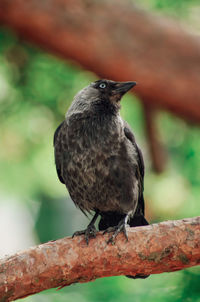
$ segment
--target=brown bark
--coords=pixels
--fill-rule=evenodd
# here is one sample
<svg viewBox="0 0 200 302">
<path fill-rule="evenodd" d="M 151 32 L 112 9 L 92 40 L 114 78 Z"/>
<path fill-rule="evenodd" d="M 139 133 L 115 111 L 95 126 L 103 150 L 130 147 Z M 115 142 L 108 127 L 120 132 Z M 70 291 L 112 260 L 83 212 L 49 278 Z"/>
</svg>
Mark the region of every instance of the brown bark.
<svg viewBox="0 0 200 302">
<path fill-rule="evenodd" d="M 128 243 L 122 233 L 118 235 L 115 245 L 107 245 L 106 241 L 110 235 L 103 235 L 99 233 L 96 239 L 91 239 L 88 246 L 82 236 L 74 238 L 64 238 L 53 242 L 49 242 L 29 249 L 7 258 L 0 260 L 0 301 L 12 301 L 18 298 L 33 294 L 52 287 L 63 287 L 78 282 L 88 282 L 101 277 L 124 275 L 149 274 L 156 274 L 164 272 L 170 272 L 179 270 L 200 264 L 200 217 L 175 221 L 169 221 L 144 227 L 128 228 Z"/>
<path fill-rule="evenodd" d="M 200 122 L 200 92 L 199 88 L 200 78 L 200 39 L 186 32 L 177 23 L 146 12 L 133 5 L 130 1 L 118 0 L 95 1 L 91 0 L 72 0 L 68 1 L 58 0 L 47 0 L 43 1 L 37 0 L 0 0 L 0 22 L 12 27 L 17 33 L 26 39 L 33 42 L 49 51 L 65 58 L 74 60 L 86 68 L 93 71 L 100 76 L 117 80 L 135 80 L 139 83 L 135 90 L 139 97 L 146 102 L 165 109 L 194 122 Z"/>
<path fill-rule="evenodd" d="M 146 133 L 149 145 L 149 149 L 152 160 L 152 164 L 153 168 L 156 173 L 160 173 L 164 171 L 166 165 L 167 159 L 167 153 L 161 141 L 160 135 L 156 120 L 157 114 L 157 110 L 151 106 L 150 106 L 146 104 L 142 107 L 144 112 Z"/>
</svg>

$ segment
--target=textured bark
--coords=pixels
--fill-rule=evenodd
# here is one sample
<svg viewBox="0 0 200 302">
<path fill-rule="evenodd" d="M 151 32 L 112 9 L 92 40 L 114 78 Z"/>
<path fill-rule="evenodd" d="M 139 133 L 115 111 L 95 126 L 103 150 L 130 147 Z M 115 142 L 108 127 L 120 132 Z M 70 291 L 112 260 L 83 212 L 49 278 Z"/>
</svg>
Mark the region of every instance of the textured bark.
<svg viewBox="0 0 200 302">
<path fill-rule="evenodd" d="M 93 71 L 100 76 L 117 80 L 136 80 L 139 84 L 135 90 L 139 97 L 144 101 L 154 105 L 171 111 L 176 114 L 194 122 L 200 122 L 200 91 L 199 87 L 200 79 L 200 39 L 186 32 L 177 23 L 146 12 L 133 5 L 130 1 L 118 0 L 95 1 L 91 0 L 47 0 L 43 1 L 37 0 L 0 0 L 0 22 L 5 24 L 15 29 L 17 33 L 26 39 L 33 42 L 51 52 L 68 59 L 73 59 L 84 67 Z"/>
<path fill-rule="evenodd" d="M 179 270 L 200 264 L 200 217 L 176 221 L 169 221 L 144 227 L 130 228 L 128 230 L 129 241 L 127 243 L 122 233 L 118 235 L 115 245 L 107 245 L 106 241 L 110 235 L 103 235 L 99 233 L 96 239 L 91 239 L 88 246 L 82 236 L 74 238 L 65 238 L 34 247 L 10 257 L 0 260 L 0 301 L 10 301 L 54 287 L 63 287 L 78 282 L 88 282 L 103 277 L 122 275 L 151 274 L 156 274 L 164 272 L 170 272 Z"/>
</svg>

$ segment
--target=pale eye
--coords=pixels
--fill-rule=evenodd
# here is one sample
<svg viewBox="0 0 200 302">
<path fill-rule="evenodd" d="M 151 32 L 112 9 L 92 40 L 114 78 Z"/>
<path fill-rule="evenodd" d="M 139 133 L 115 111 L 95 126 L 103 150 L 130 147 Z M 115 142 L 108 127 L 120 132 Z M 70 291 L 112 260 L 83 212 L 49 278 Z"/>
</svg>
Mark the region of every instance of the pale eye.
<svg viewBox="0 0 200 302">
<path fill-rule="evenodd" d="M 104 83 L 102 83 L 98 86 L 103 89 L 106 88 L 106 84 Z"/>
</svg>

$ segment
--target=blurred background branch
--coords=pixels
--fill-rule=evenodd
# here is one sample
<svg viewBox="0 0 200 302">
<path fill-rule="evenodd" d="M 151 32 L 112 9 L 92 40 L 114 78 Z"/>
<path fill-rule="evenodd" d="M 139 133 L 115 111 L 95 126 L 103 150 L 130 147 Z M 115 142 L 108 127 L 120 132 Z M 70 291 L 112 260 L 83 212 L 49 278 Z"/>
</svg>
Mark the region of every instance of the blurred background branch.
<svg viewBox="0 0 200 302">
<path fill-rule="evenodd" d="M 170 111 L 193 122 L 200 122 L 200 111 L 195 109 L 200 106 L 200 92 L 198 87 L 200 80 L 200 39 L 184 30 L 180 25 L 174 21 L 159 17 L 139 8 L 129 1 L 96 1 L 88 0 L 65 1 L 59 0 L 47 1 L 3 0 L 0 4 L 0 22 L 12 28 L 23 38 L 34 43 L 50 52 L 65 58 L 74 60 L 85 68 L 94 72 L 99 76 L 121 81 L 129 79 L 137 80 L 139 84 L 135 90 L 139 97 L 146 102 Z"/>
<path fill-rule="evenodd" d="M 145 275 L 179 270 L 199 264 L 200 250 L 200 217 L 176 221 L 169 221 L 149 226 L 128 229 L 129 242 L 125 242 L 123 234 L 119 235 L 114 245 L 106 244 L 110 235 L 98 235 L 97 238 L 90 240 L 89 245 L 86 244 L 84 237 L 69 238 L 65 238 L 34 247 L 25 251 L 0 261 L 0 296 L 2 301 L 11 301 L 31 295 L 52 287 L 64 287 L 78 282 L 82 283 L 92 281 L 98 278 L 116 275 L 130 275 L 134 276 L 138 274 Z"/>
<path fill-rule="evenodd" d="M 152 158 L 153 168 L 155 172 L 159 173 L 163 172 L 166 166 L 167 158 L 166 149 L 165 149 L 163 144 L 162 144 L 160 135 L 157 123 L 157 111 L 154 106 L 145 103 L 143 107 L 145 124 L 146 135 L 148 140 L 149 150 L 151 158 Z"/>
</svg>

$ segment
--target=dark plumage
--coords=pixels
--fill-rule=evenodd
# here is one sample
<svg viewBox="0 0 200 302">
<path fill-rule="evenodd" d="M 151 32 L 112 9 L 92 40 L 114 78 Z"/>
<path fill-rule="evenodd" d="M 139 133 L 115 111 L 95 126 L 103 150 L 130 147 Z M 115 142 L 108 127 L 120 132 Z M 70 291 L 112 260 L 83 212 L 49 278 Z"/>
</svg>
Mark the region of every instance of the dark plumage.
<svg viewBox="0 0 200 302">
<path fill-rule="evenodd" d="M 99 80 L 82 89 L 75 97 L 67 113 L 64 121 L 57 129 L 54 136 L 55 160 L 58 176 L 61 182 L 66 185 L 70 195 L 76 206 L 80 208 L 84 213 L 94 211 L 95 215 L 86 230 L 77 232 L 74 235 L 84 234 L 87 242 L 96 235 L 96 230 L 94 224 L 99 214 L 100 215 L 99 230 L 114 231 L 108 242 L 113 241 L 119 232 L 123 231 L 126 237 L 126 226 L 127 222 L 131 226 L 136 226 L 148 224 L 144 217 L 143 181 L 144 175 L 144 164 L 142 154 L 135 141 L 134 136 L 128 124 L 121 118 L 119 113 L 121 97 L 137 83 L 133 82 L 116 82 L 108 80 Z"/>
</svg>

